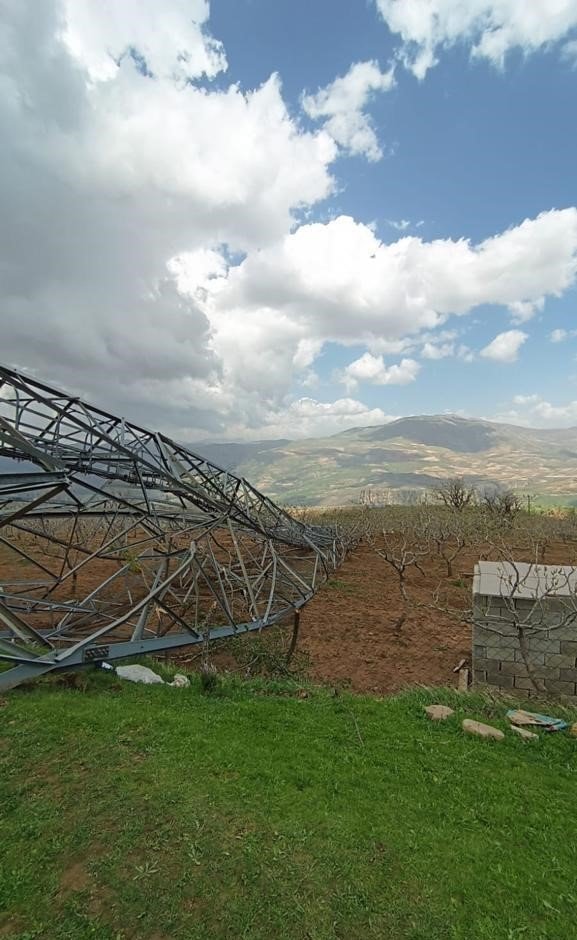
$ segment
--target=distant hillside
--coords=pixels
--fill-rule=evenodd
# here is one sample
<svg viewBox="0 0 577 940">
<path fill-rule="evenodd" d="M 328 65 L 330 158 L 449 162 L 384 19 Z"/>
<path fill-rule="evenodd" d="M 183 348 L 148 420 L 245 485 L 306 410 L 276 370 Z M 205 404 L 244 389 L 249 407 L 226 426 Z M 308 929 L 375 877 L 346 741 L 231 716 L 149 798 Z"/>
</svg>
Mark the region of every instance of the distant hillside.
<svg viewBox="0 0 577 940">
<path fill-rule="evenodd" d="M 283 439 L 252 442 L 234 442 L 190 444 L 191 449 L 225 470 L 233 470 L 244 462 L 250 460 L 255 456 L 261 455 L 270 450 L 282 447 L 291 443 L 289 440 Z"/>
<path fill-rule="evenodd" d="M 358 502 L 362 491 L 381 501 L 408 498 L 435 485 L 440 479 L 459 475 L 480 486 L 497 483 L 553 501 L 577 504 L 577 428 L 557 430 L 536 430 L 485 421 L 443 415 L 406 417 L 382 426 L 352 429 L 330 437 L 295 441 L 265 441 L 234 444 L 192 445 L 194 449 L 221 465 L 245 476 L 256 486 L 272 497 L 288 504 L 338 505 Z"/>
</svg>

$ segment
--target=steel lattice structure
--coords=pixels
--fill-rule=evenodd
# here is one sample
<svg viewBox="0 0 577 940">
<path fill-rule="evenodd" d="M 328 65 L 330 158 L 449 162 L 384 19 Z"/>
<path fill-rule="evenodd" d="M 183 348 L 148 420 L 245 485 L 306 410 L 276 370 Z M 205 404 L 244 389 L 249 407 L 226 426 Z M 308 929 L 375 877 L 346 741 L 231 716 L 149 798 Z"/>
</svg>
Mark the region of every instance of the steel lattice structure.
<svg viewBox="0 0 577 940">
<path fill-rule="evenodd" d="M 212 464 L 162 434 L 139 427 L 12 370 L 0 367 L 0 660 L 11 667 L 0 671 L 0 691 L 49 672 L 149 652 L 157 652 L 257 630 L 279 622 L 300 609 L 342 560 L 347 547 L 336 529 L 305 525 L 253 488 L 248 482 Z"/>
</svg>

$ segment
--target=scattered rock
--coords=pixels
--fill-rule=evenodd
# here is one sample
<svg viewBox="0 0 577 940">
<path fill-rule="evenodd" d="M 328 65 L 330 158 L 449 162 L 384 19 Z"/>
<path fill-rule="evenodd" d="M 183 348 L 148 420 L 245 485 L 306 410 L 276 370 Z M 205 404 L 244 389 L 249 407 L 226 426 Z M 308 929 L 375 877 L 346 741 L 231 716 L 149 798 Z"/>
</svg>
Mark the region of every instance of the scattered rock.
<svg viewBox="0 0 577 940">
<path fill-rule="evenodd" d="M 152 670 L 147 667 L 137 664 L 133 665 L 123 666 L 116 667 L 116 673 L 119 678 L 138 683 L 149 684 L 163 684 L 163 679 Z"/>
<path fill-rule="evenodd" d="M 572 736 L 576 736 L 577 738 L 577 722 L 575 722 L 575 723 L 571 725 L 569 732 Z"/>
<path fill-rule="evenodd" d="M 170 684 L 173 687 L 178 688 L 182 688 L 189 687 L 190 683 L 188 677 L 182 674 L 175 674 L 173 680 Z"/>
<path fill-rule="evenodd" d="M 425 708 L 427 715 L 433 720 L 444 720 L 453 715 L 455 711 L 450 707 L 438 704 L 433 704 Z"/>
<path fill-rule="evenodd" d="M 469 733 L 485 738 L 491 738 L 497 740 L 503 740 L 505 736 L 503 732 L 493 727 L 477 721 L 469 719 L 464 719 L 462 723 L 463 730 Z"/>
<path fill-rule="evenodd" d="M 511 730 L 515 732 L 519 736 L 527 740 L 536 739 L 540 736 L 521 727 L 511 724 L 510 726 Z"/>
</svg>

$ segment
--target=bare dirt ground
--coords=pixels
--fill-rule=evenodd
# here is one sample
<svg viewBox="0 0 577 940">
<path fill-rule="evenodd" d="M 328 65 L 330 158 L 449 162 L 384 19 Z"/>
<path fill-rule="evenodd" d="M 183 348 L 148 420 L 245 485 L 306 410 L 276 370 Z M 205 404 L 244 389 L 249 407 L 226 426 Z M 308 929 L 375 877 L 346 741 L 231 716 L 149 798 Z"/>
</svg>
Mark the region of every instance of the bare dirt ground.
<svg viewBox="0 0 577 940">
<path fill-rule="evenodd" d="M 464 611 L 471 605 L 473 572 L 479 557 L 479 549 L 465 551 L 455 560 L 453 574 L 449 579 L 444 561 L 432 553 L 423 563 L 424 576 L 414 569 L 407 574 L 407 592 L 411 601 L 405 622 L 398 632 L 395 627 L 403 608 L 396 573 L 369 545 L 361 543 L 348 557 L 342 566 L 302 611 L 298 649 L 306 654 L 309 676 L 319 682 L 375 694 L 390 694 L 415 684 L 457 686 L 457 677 L 453 670 L 463 658 L 470 667 L 471 653 L 471 628 L 465 617 L 444 613 L 440 606 Z M 549 545 L 546 562 L 550 564 L 568 563 L 568 546 L 558 543 Z M 219 652 L 212 658 L 217 668 L 235 670 L 239 665 L 229 653 Z M 519 561 L 532 561 L 525 548 L 520 545 L 514 553 Z M 442 605 L 433 604 L 433 596 L 440 586 Z M 243 642 L 251 643 L 254 638 L 248 637 Z"/>
<path fill-rule="evenodd" d="M 345 562 L 336 575 L 304 609 L 301 619 L 300 648 L 309 654 L 313 677 L 324 682 L 338 683 L 349 682 L 352 689 L 377 693 L 390 693 L 418 683 L 428 685 L 455 684 L 456 678 L 452 671 L 460 659 L 470 657 L 470 625 L 436 611 L 412 606 L 400 631 L 394 629 L 402 608 L 395 571 L 365 545 L 361 545 Z M 433 592 L 443 575 L 443 568 L 433 558 L 425 569 L 425 579 L 416 571 L 408 575 L 408 593 L 415 604 L 430 604 Z M 458 574 L 452 581 L 462 580 L 464 587 L 450 587 L 454 606 L 465 606 L 471 580 Z M 457 571 L 468 568 L 466 563 L 457 567 Z"/>
<path fill-rule="evenodd" d="M 456 559 L 452 576 L 448 577 L 444 560 L 432 553 L 423 560 L 423 574 L 412 568 L 407 575 L 407 592 L 411 601 L 404 624 L 398 630 L 397 623 L 404 608 L 395 571 L 367 543 L 360 543 L 341 567 L 302 611 L 297 658 L 307 663 L 307 675 L 315 681 L 375 694 L 389 694 L 412 685 L 456 685 L 455 666 L 464 658 L 470 665 L 471 649 L 471 629 L 465 618 L 457 614 L 470 606 L 474 565 L 479 560 L 479 547 L 465 551 Z M 257 636 L 248 636 L 231 644 L 211 646 L 210 657 L 218 669 L 244 672 L 247 651 L 253 642 L 273 643 L 276 634 L 278 655 L 278 628 L 272 628 Z M 114 563 L 97 561 L 78 578 L 78 595 L 83 596 L 115 569 Z M 21 559 L 15 560 L 2 551 L 0 555 L 0 577 L 31 577 L 31 570 Z M 549 544 L 546 563 L 569 563 L 568 546 L 558 542 Z M 193 668 L 199 666 L 201 653 L 198 647 L 171 656 Z M 442 586 L 443 603 L 458 612 L 450 616 L 433 603 L 434 593 Z M 518 560 L 532 560 L 520 546 L 514 553 Z M 285 649 L 291 632 L 290 625 L 284 628 Z M 238 644 L 249 644 L 240 657 Z"/>
</svg>

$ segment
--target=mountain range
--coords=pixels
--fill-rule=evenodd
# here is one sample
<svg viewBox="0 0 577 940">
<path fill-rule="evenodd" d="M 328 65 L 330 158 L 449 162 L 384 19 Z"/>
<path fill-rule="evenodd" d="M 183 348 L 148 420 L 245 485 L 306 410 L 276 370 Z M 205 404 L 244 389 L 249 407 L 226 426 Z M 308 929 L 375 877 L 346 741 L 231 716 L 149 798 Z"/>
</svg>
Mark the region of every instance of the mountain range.
<svg viewBox="0 0 577 940">
<path fill-rule="evenodd" d="M 253 485 L 276 500 L 289 505 L 344 505 L 365 502 L 381 503 L 410 501 L 445 478 L 459 476 L 481 488 L 494 485 L 505 486 L 534 497 L 543 504 L 577 505 L 577 428 L 540 430 L 449 415 L 407 417 L 379 426 L 354 428 L 328 437 L 297 440 L 272 440 L 236 443 L 190 444 L 191 449 L 223 467 L 248 478 Z"/>
</svg>

